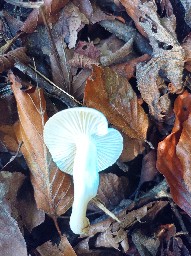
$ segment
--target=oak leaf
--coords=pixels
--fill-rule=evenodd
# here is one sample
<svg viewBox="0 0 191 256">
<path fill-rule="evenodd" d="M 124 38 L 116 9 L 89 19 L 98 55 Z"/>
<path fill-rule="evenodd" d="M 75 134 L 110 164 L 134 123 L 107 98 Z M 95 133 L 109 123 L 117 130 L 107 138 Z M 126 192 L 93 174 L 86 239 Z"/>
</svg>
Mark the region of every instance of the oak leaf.
<svg viewBox="0 0 191 256">
<path fill-rule="evenodd" d="M 37 88 L 34 92 L 25 92 L 21 90 L 21 83 L 15 77 L 13 74 L 9 74 L 10 81 L 12 82 L 12 89 L 16 99 L 20 122 L 15 125 L 15 129 L 18 140 L 24 142 L 21 150 L 26 160 L 31 172 L 31 179 L 34 190 L 35 199 L 37 203 L 37 207 L 43 210 L 52 217 L 58 216 L 64 213 L 72 205 L 73 191 L 70 176 L 60 171 L 54 164 L 44 144 L 42 135 L 43 131 L 43 127 L 48 118 L 46 112 L 46 105 L 42 90 Z"/>
<path fill-rule="evenodd" d="M 190 158 L 191 154 L 190 138 L 191 126 L 191 94 L 186 91 L 182 95 L 178 96 L 175 102 L 174 106 L 174 110 L 176 117 L 175 123 L 171 134 L 158 144 L 157 163 L 157 169 L 166 177 L 168 184 L 169 182 L 171 192 L 173 199 L 179 207 L 183 209 L 191 217 L 191 187 L 190 178 L 191 174 L 190 172 L 191 168 L 190 164 L 191 160 Z"/>
</svg>

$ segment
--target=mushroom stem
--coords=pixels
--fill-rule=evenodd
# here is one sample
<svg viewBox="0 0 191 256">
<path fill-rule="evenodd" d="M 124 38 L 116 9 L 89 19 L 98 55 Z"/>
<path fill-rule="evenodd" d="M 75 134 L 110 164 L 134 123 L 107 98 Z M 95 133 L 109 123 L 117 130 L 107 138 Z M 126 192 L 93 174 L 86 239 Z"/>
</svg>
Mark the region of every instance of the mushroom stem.
<svg viewBox="0 0 191 256">
<path fill-rule="evenodd" d="M 74 189 L 74 200 L 72 208 L 72 213 L 70 219 L 70 226 L 72 231 L 77 234 L 84 234 L 88 232 L 89 225 L 89 221 L 86 216 L 86 212 L 88 203 L 91 199 L 97 195 L 97 192 L 99 183 L 99 179 L 97 159 L 97 154 L 96 145 L 93 138 L 86 135 L 82 135 L 77 139 L 76 146 L 76 153 L 74 161 L 73 171 Z"/>
</svg>

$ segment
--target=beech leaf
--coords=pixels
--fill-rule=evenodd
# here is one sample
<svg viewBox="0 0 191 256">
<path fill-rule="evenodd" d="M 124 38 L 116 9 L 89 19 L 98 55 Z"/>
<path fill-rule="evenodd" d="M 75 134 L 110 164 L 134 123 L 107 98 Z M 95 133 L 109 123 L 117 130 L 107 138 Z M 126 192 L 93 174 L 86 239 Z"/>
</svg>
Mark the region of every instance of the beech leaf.
<svg viewBox="0 0 191 256">
<path fill-rule="evenodd" d="M 124 78 L 116 73 L 111 69 L 107 67 L 104 68 L 100 67 L 94 66 L 93 71 L 91 77 L 87 81 L 85 89 L 84 101 L 87 106 L 95 108 L 102 112 L 107 118 L 109 122 L 115 126 L 118 129 L 126 134 L 131 138 L 140 139 L 144 141 L 146 137 L 148 126 L 148 118 L 141 106 L 138 103 L 136 94 L 133 90 L 127 79 Z"/>
<path fill-rule="evenodd" d="M 37 88 L 34 92 L 25 92 L 21 90 L 21 83 L 15 77 L 13 74 L 9 74 L 10 81 L 12 82 L 12 89 L 16 98 L 18 111 L 20 122 L 15 125 L 15 129 L 18 140 L 24 142 L 21 150 L 26 160 L 31 172 L 31 179 L 34 190 L 35 199 L 37 203 L 37 207 L 43 210 L 48 214 L 53 217 L 59 216 L 69 209 L 72 203 L 73 193 L 73 189 L 70 176 L 60 171 L 53 162 L 47 150 L 43 141 L 43 127 L 48 118 L 46 112 L 46 105 L 42 90 Z"/>
<path fill-rule="evenodd" d="M 181 208 L 191 217 L 191 171 L 190 173 L 191 168 L 190 164 L 191 160 L 191 148 L 190 144 L 191 122 L 191 94 L 185 91 L 182 95 L 178 96 L 175 102 L 174 106 L 174 110 L 176 117 L 175 123 L 171 134 L 158 144 L 157 163 L 157 168 L 166 178 L 170 186 L 171 194 L 173 198 L 177 205 Z"/>
</svg>

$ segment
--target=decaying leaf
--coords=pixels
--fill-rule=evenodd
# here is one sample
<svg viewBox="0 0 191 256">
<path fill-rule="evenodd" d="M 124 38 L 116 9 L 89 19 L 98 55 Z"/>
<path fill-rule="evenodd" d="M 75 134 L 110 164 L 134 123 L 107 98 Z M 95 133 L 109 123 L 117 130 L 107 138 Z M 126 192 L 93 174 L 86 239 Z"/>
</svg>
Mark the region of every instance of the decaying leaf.
<svg viewBox="0 0 191 256">
<path fill-rule="evenodd" d="M 88 69 L 92 69 L 92 66 L 95 65 L 99 65 L 99 62 L 98 61 L 81 54 L 75 53 L 74 54 L 73 59 L 69 60 L 69 65 L 72 67 L 83 68 Z"/>
<path fill-rule="evenodd" d="M 0 73 L 1 73 L 6 70 L 12 68 L 14 64 L 15 63 L 19 61 L 23 63 L 28 63 L 30 60 L 28 56 L 27 56 L 25 52 L 27 50 L 23 47 L 21 47 L 14 50 L 9 51 L 8 53 L 0 56 Z"/>
<path fill-rule="evenodd" d="M 148 125 L 148 120 L 147 116 L 142 108 L 138 103 L 136 95 L 128 81 L 124 78 L 118 75 L 108 67 L 104 68 L 94 66 L 93 70 L 92 75 L 87 81 L 85 89 L 84 101 L 87 106 L 95 108 L 99 110 L 107 117 L 108 121 L 121 131 L 128 135 L 130 138 L 134 138 L 139 139 L 145 141 Z"/>
<path fill-rule="evenodd" d="M 37 89 L 33 92 L 24 92 L 20 90 L 21 84 L 12 73 L 9 77 L 12 83 L 12 88 L 16 99 L 20 122 L 16 124 L 15 129 L 18 140 L 24 142 L 21 150 L 26 160 L 31 172 L 31 179 L 34 190 L 35 199 L 38 207 L 53 217 L 61 215 L 71 206 L 73 194 L 72 189 L 71 180 L 69 176 L 62 172 L 54 165 L 50 156 L 45 147 L 42 136 L 44 123 L 47 121 L 46 106 L 42 90 Z"/>
<path fill-rule="evenodd" d="M 191 69 L 191 45 L 190 47 L 191 43 L 191 33 L 189 33 L 187 37 L 184 40 L 183 44 L 181 45 L 183 48 L 185 52 L 185 67 L 190 73 Z"/>
<path fill-rule="evenodd" d="M 22 223 L 25 228 L 30 232 L 36 227 L 45 221 L 45 214 L 42 210 L 38 209 L 34 198 L 34 194 L 33 189 L 30 182 L 27 180 L 25 180 L 19 191 L 17 195 L 17 207 L 19 214 L 22 218 Z"/>
<path fill-rule="evenodd" d="M 143 153 L 144 149 L 145 149 L 143 140 L 139 139 L 131 138 L 127 135 L 123 133 L 122 132 L 123 140 L 123 150 L 121 155 L 119 159 L 121 162 L 125 162 L 133 160 L 136 157 L 140 154 Z"/>
<path fill-rule="evenodd" d="M 141 176 L 140 181 L 140 185 L 148 181 L 152 181 L 158 172 L 156 168 L 156 151 L 154 150 L 152 150 L 144 156 L 142 163 Z"/>
<path fill-rule="evenodd" d="M 190 178 L 191 174 L 190 169 L 191 169 L 190 164 L 191 149 L 190 144 L 191 122 L 191 95 L 186 91 L 176 99 L 174 106 L 174 110 L 176 117 L 175 123 L 171 134 L 166 137 L 163 141 L 159 143 L 158 147 L 157 160 L 157 168 L 166 178 L 170 186 L 171 192 L 173 199 L 179 207 L 183 209 L 187 214 L 191 216 L 191 185 Z"/>
<path fill-rule="evenodd" d="M 91 74 L 91 70 L 86 69 L 82 69 L 77 75 L 73 77 L 72 85 L 71 92 L 72 90 L 72 94 L 77 100 L 81 100 L 83 99 L 85 84 L 87 79 Z"/>
<path fill-rule="evenodd" d="M 88 24 L 89 22 L 85 15 L 79 11 L 79 8 L 78 8 L 74 5 L 72 3 L 68 3 L 65 8 L 65 12 L 66 12 L 68 17 L 67 19 L 69 31 L 69 46 L 68 44 L 69 49 L 75 47 L 77 39 L 77 31 L 83 28 L 85 24 Z"/>
<path fill-rule="evenodd" d="M 0 152 L 5 152 L 16 153 L 18 149 L 19 146 L 16 138 L 14 130 L 13 125 L 1 125 L 0 128 Z"/>
<path fill-rule="evenodd" d="M 154 1 L 147 1 L 143 3 L 139 0 L 133 2 L 129 0 L 125 1 L 121 0 L 119 1 L 124 5 L 126 9 L 128 14 L 132 17 L 136 24 L 139 30 L 143 34 L 147 36 L 153 49 L 152 59 L 145 64 L 141 63 L 137 64 L 136 76 L 139 90 L 144 101 L 149 105 L 150 113 L 155 118 L 158 120 L 162 120 L 161 108 L 159 100 L 160 98 L 160 93 L 157 86 L 156 81 L 158 76 L 159 70 L 164 70 L 168 78 L 172 83 L 174 85 L 174 89 L 173 93 L 180 92 L 182 89 L 182 75 L 184 64 L 184 52 L 182 48 L 179 44 L 176 38 L 161 23 L 157 14 L 157 9 Z"/>
<path fill-rule="evenodd" d="M 145 54 L 141 56 L 133 59 L 125 63 L 119 64 L 113 66 L 112 69 L 120 75 L 121 75 L 129 80 L 130 79 L 135 76 L 136 66 L 137 64 L 141 62 L 148 61 L 150 58 L 151 57 L 147 54 Z"/>
<path fill-rule="evenodd" d="M 179 235 L 181 235 L 181 232 L 180 234 L 176 233 L 176 226 L 173 224 L 168 224 L 164 225 L 161 225 L 157 233 L 157 236 L 160 240 L 161 244 L 159 251 L 160 250 L 161 255 L 174 255 L 179 256 L 183 255 L 188 256 L 190 255 L 189 251 L 184 243 L 182 239 Z"/>
<path fill-rule="evenodd" d="M 137 230 L 133 231 L 132 236 L 132 240 L 141 256 L 151 255 L 152 256 L 156 256 L 157 254 L 158 249 L 160 245 L 160 243 L 159 239 L 155 239 L 152 235 L 151 237 L 145 234 L 139 229 L 140 230 Z"/>
<path fill-rule="evenodd" d="M 28 17 L 21 28 L 21 32 L 22 31 L 26 33 L 33 33 L 36 28 L 37 24 L 42 24 L 43 20 L 41 11 L 43 10 L 44 16 L 45 16 L 51 20 L 49 21 L 52 21 L 51 18 L 56 17 L 57 19 L 57 12 L 67 4 L 68 0 L 58 1 L 60 0 L 52 0 L 48 1 L 45 1 L 44 4 L 42 4 L 40 8 L 36 9 L 33 10 Z"/>
<path fill-rule="evenodd" d="M 69 242 L 66 236 L 62 236 L 61 239 L 60 244 L 58 246 L 51 243 L 51 241 L 49 241 L 38 247 L 37 250 L 40 254 L 40 256 L 73 256 L 77 256 L 75 252 Z"/>
<path fill-rule="evenodd" d="M 180 0 L 180 1 L 183 6 L 185 10 L 185 20 L 189 27 L 191 27 L 191 2 L 188 0 Z"/>
<path fill-rule="evenodd" d="M 23 256 L 27 256 L 27 250 L 25 241 L 23 237 L 16 221 L 12 218 L 11 213 L 11 208 L 10 208 L 8 203 L 4 198 L 4 197 L 7 193 L 8 189 L 5 184 L 1 183 L 0 184 L 0 230 L 1 228 L 0 237 L 0 249 L 1 255 L 5 255 L 14 256 L 16 251 L 18 255 Z"/>
<path fill-rule="evenodd" d="M 101 202 L 105 205 L 105 207 L 111 210 L 112 209 L 120 203 L 120 201 L 124 199 L 128 192 L 129 188 L 129 183 L 127 178 L 123 176 L 119 177 L 116 175 L 111 173 L 105 174 L 106 173 L 101 173 L 100 176 L 100 182 L 98 190 L 98 197 Z M 93 210 L 94 209 L 94 205 L 91 205 L 87 208 Z"/>
<path fill-rule="evenodd" d="M 100 55 L 100 51 L 94 46 L 93 42 L 87 42 L 79 41 L 75 50 L 76 53 L 83 55 L 95 60 L 99 60 L 98 59 Z"/>
</svg>

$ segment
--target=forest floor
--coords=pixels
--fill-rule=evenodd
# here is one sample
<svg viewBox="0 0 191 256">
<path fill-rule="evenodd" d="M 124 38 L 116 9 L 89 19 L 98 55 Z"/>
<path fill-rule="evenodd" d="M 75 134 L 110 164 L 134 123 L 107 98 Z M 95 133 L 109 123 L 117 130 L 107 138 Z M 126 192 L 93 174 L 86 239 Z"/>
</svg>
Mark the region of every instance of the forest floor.
<svg viewBox="0 0 191 256">
<path fill-rule="evenodd" d="M 0 4 L 0 180 L 0 256 L 106 256 L 163 256 L 191 256 L 191 76 L 191 2 L 183 0 L 59 0 L 30 1 L 20 0 L 2 0 Z M 106 116 L 110 127 L 116 128 L 123 138 L 123 150 L 119 158 L 113 165 L 99 173 L 100 180 L 97 196 L 88 205 L 86 215 L 90 222 L 90 226 L 79 234 L 74 234 L 70 228 L 70 216 L 74 196 L 72 176 L 58 169 L 44 143 L 43 136 L 44 125 L 49 118 L 59 111 L 78 107 L 87 107 L 96 109 Z"/>
</svg>

